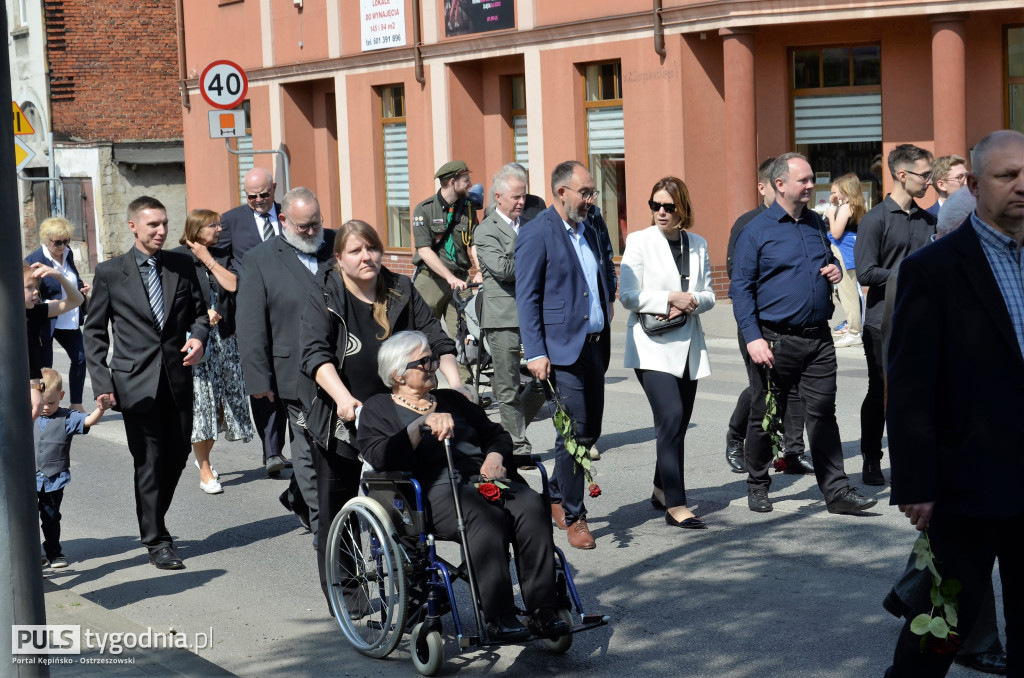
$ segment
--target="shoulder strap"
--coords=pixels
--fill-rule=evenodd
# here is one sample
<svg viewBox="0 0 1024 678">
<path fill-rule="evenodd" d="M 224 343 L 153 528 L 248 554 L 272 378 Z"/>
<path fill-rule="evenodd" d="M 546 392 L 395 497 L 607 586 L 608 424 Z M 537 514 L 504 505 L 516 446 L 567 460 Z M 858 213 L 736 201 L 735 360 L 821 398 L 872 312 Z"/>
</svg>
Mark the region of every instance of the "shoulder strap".
<svg viewBox="0 0 1024 678">
<path fill-rule="evenodd" d="M 690 270 L 689 253 L 689 245 L 688 234 L 685 229 L 681 229 L 681 258 L 679 267 L 681 287 L 682 291 L 688 291 L 688 278 Z"/>
</svg>

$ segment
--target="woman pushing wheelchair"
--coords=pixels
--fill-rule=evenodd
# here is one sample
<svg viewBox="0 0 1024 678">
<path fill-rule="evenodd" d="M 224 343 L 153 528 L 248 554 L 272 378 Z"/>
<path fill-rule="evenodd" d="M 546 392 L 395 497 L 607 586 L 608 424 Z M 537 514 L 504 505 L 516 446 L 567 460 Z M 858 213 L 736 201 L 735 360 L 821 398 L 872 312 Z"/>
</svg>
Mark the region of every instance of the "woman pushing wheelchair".
<svg viewBox="0 0 1024 678">
<path fill-rule="evenodd" d="M 357 443 L 364 460 L 378 471 L 409 471 L 422 487 L 433 532 L 442 538 L 458 539 L 457 515 L 448 474 L 444 440 L 450 443 L 467 535 L 469 556 L 477 573 L 481 605 L 488 637 L 497 641 L 511 642 L 529 639 L 531 632 L 517 616 L 507 558 L 507 545 L 513 544 L 519 581 L 533 634 L 550 637 L 570 632 L 568 624 L 558 615 L 552 532 L 549 509 L 540 495 L 522 481 L 506 478 L 506 468 L 511 462 L 513 444 L 509 434 L 487 418 L 485 412 L 456 391 L 437 388 L 438 358 L 433 355 L 428 337 L 417 331 L 397 332 L 380 346 L 378 353 L 378 374 L 391 393 L 375 395 L 366 400 L 361 413 Z M 429 433 L 421 432 L 421 427 L 429 427 Z"/>
</svg>

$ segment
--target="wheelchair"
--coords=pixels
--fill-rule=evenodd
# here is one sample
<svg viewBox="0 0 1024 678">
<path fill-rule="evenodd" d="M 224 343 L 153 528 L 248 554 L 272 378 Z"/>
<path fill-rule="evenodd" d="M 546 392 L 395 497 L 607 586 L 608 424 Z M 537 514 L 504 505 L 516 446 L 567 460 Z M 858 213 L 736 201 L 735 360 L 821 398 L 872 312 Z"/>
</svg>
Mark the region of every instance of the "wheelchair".
<svg viewBox="0 0 1024 678">
<path fill-rule="evenodd" d="M 460 530 L 460 551 L 463 562 L 457 566 L 438 556 L 435 538 L 428 530 L 429 519 L 424 508 L 422 487 L 409 473 L 364 471 L 361 481 L 362 494 L 348 501 L 332 522 L 327 541 L 326 567 L 331 605 L 346 640 L 362 654 L 376 658 L 387 657 L 398 645 L 404 633 L 410 635 L 409 648 L 415 668 L 421 675 L 435 676 L 446 660 L 441 617 L 450 611 L 460 651 L 491 645 L 506 644 L 488 638 L 479 601 L 478 586 L 468 554 L 463 517 L 450 448 L 446 440 L 448 473 Z M 609 624 L 610 616 L 585 614 L 562 550 L 554 547 L 558 614 L 571 630 L 567 634 L 552 638 L 538 635 L 536 626 L 526 622 L 533 634 L 526 642 L 538 639 L 551 653 L 562 654 L 572 648 L 573 634 Z M 470 633 L 460 615 L 452 584 L 463 579 L 469 590 L 476 633 Z M 516 477 L 520 468 L 535 467 L 541 472 L 544 497 L 548 495 L 546 473 L 538 455 L 518 455 L 509 472 Z"/>
</svg>

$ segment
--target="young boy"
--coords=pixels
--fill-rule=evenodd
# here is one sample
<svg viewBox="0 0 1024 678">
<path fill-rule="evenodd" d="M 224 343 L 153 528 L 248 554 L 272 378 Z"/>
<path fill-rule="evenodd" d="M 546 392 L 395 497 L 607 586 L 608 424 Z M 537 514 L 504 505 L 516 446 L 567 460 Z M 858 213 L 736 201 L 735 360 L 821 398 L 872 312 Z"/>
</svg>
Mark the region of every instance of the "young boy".
<svg viewBox="0 0 1024 678">
<path fill-rule="evenodd" d="M 70 480 L 70 459 L 69 455 L 71 440 L 74 435 L 88 433 L 89 427 L 97 424 L 110 403 L 104 400 L 90 415 L 59 406 L 64 396 L 61 376 L 53 369 L 43 368 L 41 381 L 44 388 L 42 394 L 42 413 L 33 426 L 37 471 L 37 485 L 38 507 L 44 540 L 42 564 L 55 568 L 67 568 L 68 562 L 61 549 L 60 542 L 60 510 L 64 489 Z"/>
<path fill-rule="evenodd" d="M 38 263 L 31 265 L 23 262 L 23 276 L 26 311 L 29 364 L 29 376 L 32 416 L 34 420 L 40 413 L 42 385 L 40 378 L 40 369 L 42 365 L 42 345 L 40 337 L 40 326 L 52 318 L 74 309 L 83 303 L 84 297 L 77 287 L 58 271 L 48 266 Z M 38 280 L 44 277 L 55 277 L 67 293 L 64 299 L 40 303 Z"/>
</svg>

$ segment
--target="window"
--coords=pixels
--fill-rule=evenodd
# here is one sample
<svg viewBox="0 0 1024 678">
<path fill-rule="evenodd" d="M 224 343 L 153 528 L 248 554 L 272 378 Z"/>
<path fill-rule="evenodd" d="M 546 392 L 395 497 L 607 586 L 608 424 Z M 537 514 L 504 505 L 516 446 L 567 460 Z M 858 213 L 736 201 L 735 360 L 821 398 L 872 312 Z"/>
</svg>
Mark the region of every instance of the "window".
<svg viewBox="0 0 1024 678">
<path fill-rule="evenodd" d="M 1006 121 L 1007 127 L 1024 133 L 1024 27 L 1007 27 L 1005 34 L 1006 78 Z"/>
<path fill-rule="evenodd" d="M 243 154 L 233 156 L 236 161 L 238 197 L 239 204 L 246 204 L 244 185 L 244 178 L 247 172 L 254 168 L 254 155 L 252 155 L 253 145 L 250 114 L 250 100 L 245 100 L 241 106 L 245 113 L 246 136 L 233 138 L 235 150 Z"/>
<path fill-rule="evenodd" d="M 851 45 L 791 49 L 791 83 L 794 145 L 797 151 L 805 155 L 818 176 L 826 196 L 831 182 L 848 172 L 856 173 L 864 183 L 872 187 L 868 201 L 869 207 L 879 200 L 882 182 L 881 55 L 879 45 Z M 827 205 L 819 201 L 814 206 L 822 212 Z"/>
<path fill-rule="evenodd" d="M 621 66 L 619 62 L 586 65 L 584 69 L 587 155 L 589 169 L 594 178 L 600 193 L 598 204 L 608 228 L 615 256 L 620 256 L 624 246 L 627 233 L 626 218 L 626 191 L 623 114 L 621 87 Z"/>
<path fill-rule="evenodd" d="M 513 160 L 529 170 L 528 153 L 527 118 L 526 111 L 525 78 L 521 74 L 511 77 L 511 112 L 513 143 Z"/>
<path fill-rule="evenodd" d="M 403 85 L 386 86 L 381 89 L 381 114 L 385 199 L 385 209 L 387 229 L 387 247 L 411 248 L 412 244 L 410 222 L 407 127 Z"/>
</svg>

